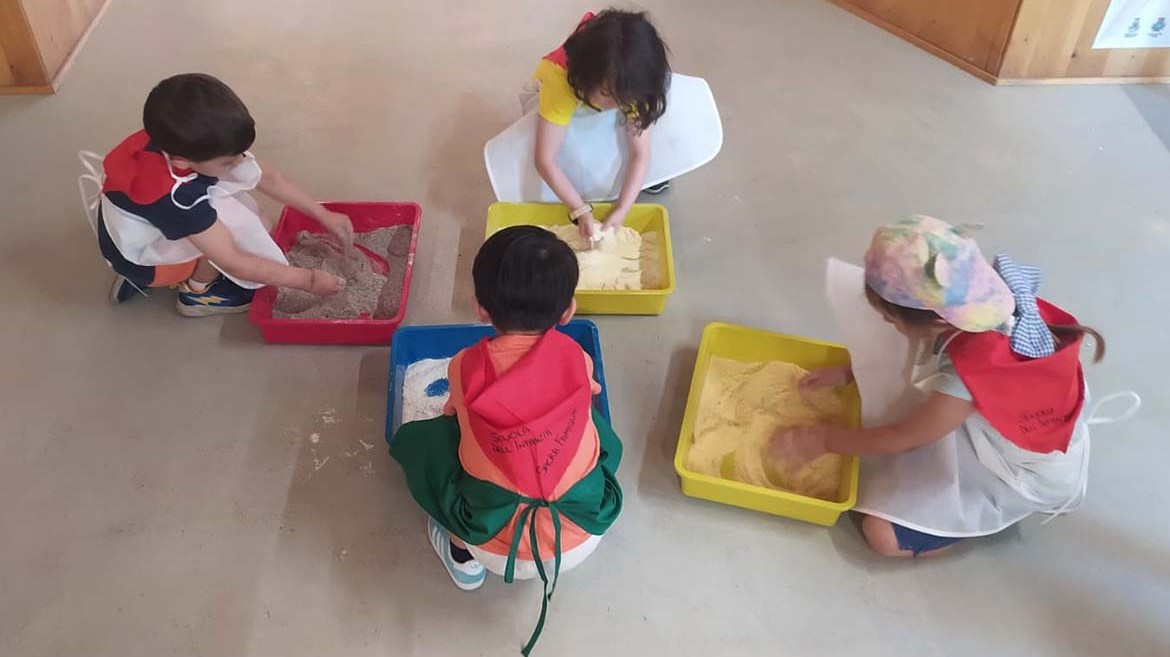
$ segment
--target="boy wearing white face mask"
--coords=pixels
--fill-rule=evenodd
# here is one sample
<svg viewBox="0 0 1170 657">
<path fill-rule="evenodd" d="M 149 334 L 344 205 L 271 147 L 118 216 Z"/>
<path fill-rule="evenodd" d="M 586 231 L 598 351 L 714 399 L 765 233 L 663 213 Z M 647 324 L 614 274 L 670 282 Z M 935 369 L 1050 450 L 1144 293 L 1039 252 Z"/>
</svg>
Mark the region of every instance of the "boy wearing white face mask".
<svg viewBox="0 0 1170 657">
<path fill-rule="evenodd" d="M 181 315 L 196 317 L 247 311 L 256 288 L 271 285 L 296 288 L 320 295 L 335 293 L 345 281 L 325 272 L 289 266 L 281 250 L 272 240 L 254 202 L 245 192 L 255 188 L 277 201 L 312 216 L 345 244 L 352 243 L 353 229 L 348 217 L 325 209 L 278 171 L 262 171 L 249 150 L 255 138 L 255 124 L 246 107 L 228 86 L 208 75 L 183 74 L 163 80 L 151 92 L 144 107 L 144 129 L 128 137 L 106 156 L 97 228 L 100 250 L 117 274 L 110 293 L 112 303 L 122 303 L 146 287 L 175 287 L 178 292 L 176 306 Z"/>
</svg>

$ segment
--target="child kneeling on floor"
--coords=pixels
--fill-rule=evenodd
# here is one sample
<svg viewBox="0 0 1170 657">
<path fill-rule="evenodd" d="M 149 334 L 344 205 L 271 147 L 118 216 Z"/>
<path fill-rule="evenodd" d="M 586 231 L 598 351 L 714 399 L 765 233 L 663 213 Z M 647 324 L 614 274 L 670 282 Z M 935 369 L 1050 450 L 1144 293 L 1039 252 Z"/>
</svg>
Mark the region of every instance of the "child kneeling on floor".
<svg viewBox="0 0 1170 657">
<path fill-rule="evenodd" d="M 643 189 L 651 154 L 650 130 L 666 111 L 666 100 L 671 74 L 666 46 L 645 13 L 608 9 L 596 14 L 588 12 L 580 21 L 575 31 L 562 46 L 543 57 L 533 75 L 539 94 L 527 97 L 538 100 L 539 117 L 535 140 L 535 160 L 538 173 L 560 200 L 571 210 L 570 217 L 579 227 L 583 237 L 590 238 L 600 229 L 591 205 L 585 201 L 557 160 L 574 116 L 585 106 L 596 112 L 618 110 L 624 113 L 628 153 L 620 195 L 605 219 L 604 228 L 617 228 L 622 226 L 640 191 L 658 195 L 670 186 L 669 180 Z"/>
<path fill-rule="evenodd" d="M 144 129 L 126 138 L 104 158 L 101 196 L 94 224 L 101 252 L 116 274 L 109 296 L 113 303 L 125 302 L 147 287 L 177 287 L 177 312 L 194 317 L 247 311 L 255 289 L 267 284 L 290 287 L 321 295 L 337 292 L 345 282 L 323 271 L 292 267 L 269 235 L 270 227 L 263 222 L 247 190 L 255 189 L 316 219 L 346 245 L 353 241 L 353 228 L 348 217 L 322 207 L 286 177 L 270 169 L 263 171 L 249 150 L 255 138 L 255 123 L 244 104 L 226 84 L 206 74 L 180 74 L 162 81 L 148 94 L 143 113 Z"/>
<path fill-rule="evenodd" d="M 1094 362 L 1100 361 L 1106 348 L 1102 336 L 1062 309 L 1036 296 L 1040 279 L 1039 269 L 1018 264 L 1002 254 L 989 264 L 966 230 L 929 217 L 920 216 L 879 228 L 865 257 L 865 298 L 876 313 L 910 341 L 916 358 L 908 382 L 923 393 L 914 408 L 895 422 L 859 429 L 812 426 L 783 430 L 772 441 L 776 460 L 801 462 L 827 452 L 873 457 L 865 465 L 855 509 L 864 515 L 862 527 L 867 542 L 879 555 L 910 558 L 938 554 L 963 538 L 994 534 L 1034 513 L 1059 514 L 1075 509 L 1084 498 L 1088 471 L 1090 425 L 1114 420 L 1096 417 L 1090 406 L 1080 356 L 1086 334 L 1095 342 Z M 863 392 L 898 376 L 901 364 L 881 366 L 890 373 L 874 372 L 875 356 L 860 343 L 850 345 L 854 362 L 868 364 L 857 375 Z M 851 383 L 855 372 L 847 367 L 811 372 L 801 384 L 803 388 L 835 387 Z"/>
<path fill-rule="evenodd" d="M 394 436 L 390 452 L 403 468 L 412 496 L 429 515 L 429 540 L 453 581 L 464 591 L 481 587 L 489 570 L 509 581 L 539 577 L 545 586 L 540 620 L 523 653 L 527 655 L 542 629 L 547 603 L 559 574 L 578 565 L 592 553 L 620 512 L 622 495 L 615 473 L 621 458 L 621 442 L 593 406 L 593 397 L 602 391 L 593 378 L 593 363 L 578 343 L 554 328 L 569 321 L 576 310 L 574 294 L 578 279 L 578 261 L 569 246 L 539 227 L 521 226 L 501 230 L 486 241 L 474 261 L 473 274 L 478 316 L 494 326 L 498 334 L 458 353 L 448 365 L 450 398 L 441 417 L 404 424 Z"/>
</svg>

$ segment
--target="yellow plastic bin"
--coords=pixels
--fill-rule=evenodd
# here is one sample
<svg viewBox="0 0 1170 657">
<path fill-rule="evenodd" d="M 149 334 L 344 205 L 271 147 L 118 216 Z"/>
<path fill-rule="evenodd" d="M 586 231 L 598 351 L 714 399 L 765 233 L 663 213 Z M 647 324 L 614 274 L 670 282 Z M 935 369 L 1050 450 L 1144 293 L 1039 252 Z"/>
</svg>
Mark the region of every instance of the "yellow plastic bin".
<svg viewBox="0 0 1170 657">
<path fill-rule="evenodd" d="M 659 289 L 627 290 L 578 290 L 576 296 L 579 314 L 657 315 L 663 312 L 668 296 L 675 291 L 675 274 L 672 246 L 667 209 L 659 204 L 635 204 L 628 214 L 625 225 L 641 233 L 658 233 L 663 283 Z M 566 207 L 560 204 L 495 202 L 488 209 L 485 236 L 489 237 L 502 228 L 519 225 L 549 226 L 571 224 Z M 595 217 L 603 222 L 613 205 L 609 203 L 593 203 Z"/>
<path fill-rule="evenodd" d="M 675 470 L 680 477 L 682 492 L 686 495 L 826 526 L 834 525 L 841 514 L 855 506 L 858 485 L 859 460 L 853 456 L 843 459 L 841 482 L 836 501 L 828 501 L 691 472 L 685 466 L 692 443 L 702 390 L 711 358 L 718 357 L 744 362 L 786 361 L 809 370 L 849 363 L 849 355 L 845 347 L 836 344 L 722 323 L 712 323 L 705 327 L 695 367 L 674 461 Z M 845 400 L 850 426 L 860 426 L 861 397 L 854 384 L 841 391 Z"/>
</svg>

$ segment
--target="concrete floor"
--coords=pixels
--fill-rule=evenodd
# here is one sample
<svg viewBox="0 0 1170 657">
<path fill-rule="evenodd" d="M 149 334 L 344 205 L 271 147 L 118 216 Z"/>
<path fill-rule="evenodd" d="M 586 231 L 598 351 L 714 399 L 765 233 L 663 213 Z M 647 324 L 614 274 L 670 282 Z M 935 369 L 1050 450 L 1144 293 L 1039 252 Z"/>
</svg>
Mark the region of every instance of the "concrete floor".
<svg viewBox="0 0 1170 657">
<path fill-rule="evenodd" d="M 538 655 L 1020 655 L 1170 655 L 1170 505 L 1167 385 L 1170 253 L 1170 90 L 1165 87 L 992 88 L 819 0 L 720 2 L 646 1 L 673 50 L 676 70 L 708 78 L 723 112 L 727 140 L 721 156 L 664 195 L 673 221 L 680 289 L 661 318 L 599 318 L 616 426 L 625 441 L 625 513 L 594 558 L 562 581 Z M 426 208 L 408 322 L 472 321 L 468 273 L 491 195 L 481 161 L 482 143 L 515 117 L 517 86 L 583 10 L 579 3 L 519 1 L 489 3 L 277 0 L 115 1 L 55 97 L 0 98 L 0 195 L 3 199 L 0 415 L 0 654 L 10 657 L 507 655 L 516 653 L 539 609 L 537 589 L 492 581 L 472 595 L 451 587 L 425 540 L 422 521 L 382 443 L 388 349 L 265 346 L 245 318 L 190 320 L 175 315 L 167 294 L 112 309 L 104 301 L 109 278 L 81 213 L 74 182 L 78 149 L 106 150 L 138 126 L 141 102 L 152 83 L 172 73 L 199 70 L 223 76 L 247 102 L 260 123 L 257 154 L 291 173 L 324 199 L 416 199 Z M 1139 420 L 1096 431 L 1089 500 L 1079 512 L 1041 528 L 1036 520 L 932 562 L 892 564 L 870 557 L 849 520 L 827 530 L 682 497 L 671 462 L 700 330 L 715 319 L 832 338 L 819 288 L 826 256 L 859 257 L 875 224 L 913 211 L 989 225 L 981 241 L 1047 268 L 1046 292 L 1109 336 L 1110 358 L 1088 374 L 1098 392 L 1132 387 L 1147 399 Z"/>
</svg>

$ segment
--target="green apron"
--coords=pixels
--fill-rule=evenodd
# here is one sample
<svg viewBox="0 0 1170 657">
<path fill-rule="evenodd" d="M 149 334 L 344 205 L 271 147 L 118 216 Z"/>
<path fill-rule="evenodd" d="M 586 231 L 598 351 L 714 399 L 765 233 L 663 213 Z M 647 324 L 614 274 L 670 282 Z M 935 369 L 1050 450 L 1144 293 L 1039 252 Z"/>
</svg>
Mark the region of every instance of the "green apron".
<svg viewBox="0 0 1170 657">
<path fill-rule="evenodd" d="M 529 498 L 467 474 L 459 459 L 460 424 L 455 416 L 445 416 L 403 424 L 395 434 L 390 447 L 390 454 L 402 466 L 410 492 L 421 508 L 453 535 L 472 545 L 482 545 L 496 536 L 521 509 L 517 526 L 522 528 L 529 523 L 528 541 L 543 588 L 541 613 L 535 629 L 522 651 L 526 657 L 540 636 L 546 618 L 548 602 L 555 591 L 561 564 L 561 514 L 590 534 L 603 535 L 621 512 L 622 491 L 615 475 L 622 453 L 621 441 L 595 409 L 592 416 L 600 438 L 600 452 L 596 467 L 556 501 Z M 535 510 L 542 507 L 549 508 L 554 528 L 554 569 L 551 584 L 538 549 Z M 519 531 L 513 536 L 504 576 L 505 582 L 512 583 L 517 552 L 523 532 Z"/>
</svg>

